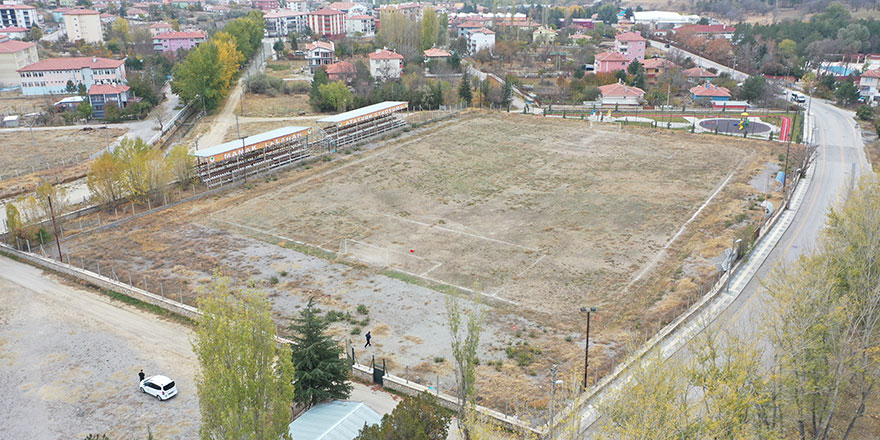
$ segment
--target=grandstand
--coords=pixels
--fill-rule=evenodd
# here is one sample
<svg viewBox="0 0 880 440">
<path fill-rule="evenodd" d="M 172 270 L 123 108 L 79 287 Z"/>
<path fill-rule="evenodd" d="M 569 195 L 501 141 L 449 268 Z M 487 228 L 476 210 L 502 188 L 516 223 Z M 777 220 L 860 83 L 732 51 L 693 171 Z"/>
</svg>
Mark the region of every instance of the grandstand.
<svg viewBox="0 0 880 440">
<path fill-rule="evenodd" d="M 232 183 L 242 180 L 247 180 L 248 176 L 303 160 L 310 156 L 308 138 L 312 128 L 296 126 L 288 126 L 192 152 L 197 160 L 197 174 L 200 180 L 210 188 L 226 183 Z"/>
<path fill-rule="evenodd" d="M 406 122 L 395 116 L 395 112 L 407 109 L 409 102 L 393 101 L 384 102 L 316 120 L 319 126 L 327 137 L 321 142 L 326 142 L 327 148 L 334 149 L 339 147 L 356 143 L 366 139 L 386 133 L 405 126 Z"/>
</svg>

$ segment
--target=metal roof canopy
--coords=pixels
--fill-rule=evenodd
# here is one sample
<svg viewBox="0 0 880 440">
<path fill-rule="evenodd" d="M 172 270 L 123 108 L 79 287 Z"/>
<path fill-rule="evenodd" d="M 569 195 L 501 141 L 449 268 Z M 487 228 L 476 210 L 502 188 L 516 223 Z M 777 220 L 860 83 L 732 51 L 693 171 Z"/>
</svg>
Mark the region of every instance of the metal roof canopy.
<svg viewBox="0 0 880 440">
<path fill-rule="evenodd" d="M 361 402 L 343 401 L 331 401 L 333 402 L 318 404 L 289 424 L 289 431 L 292 437 L 297 440 L 350 440 L 356 437 L 365 424 L 374 425 L 382 422 L 379 414 Z"/>
<path fill-rule="evenodd" d="M 219 154 L 245 147 L 276 138 L 300 133 L 309 131 L 310 127 L 294 126 L 286 126 L 266 132 L 251 136 L 245 137 L 243 144 L 241 139 L 231 141 L 203 149 L 198 150 L 193 153 L 193 156 L 207 158 Z"/>
<path fill-rule="evenodd" d="M 317 120 L 318 123 L 342 125 L 347 125 L 348 122 L 354 119 L 368 117 L 373 113 L 378 113 L 388 111 L 394 111 L 403 109 L 408 106 L 408 102 L 402 101 L 387 101 L 364 107 L 354 110 L 330 116 Z"/>
</svg>

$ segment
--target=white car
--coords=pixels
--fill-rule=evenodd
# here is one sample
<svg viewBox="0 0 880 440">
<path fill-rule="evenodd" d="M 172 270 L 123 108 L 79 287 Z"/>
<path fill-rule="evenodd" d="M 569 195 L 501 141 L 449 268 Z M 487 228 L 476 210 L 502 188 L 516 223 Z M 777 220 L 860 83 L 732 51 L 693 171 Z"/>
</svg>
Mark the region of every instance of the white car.
<svg viewBox="0 0 880 440">
<path fill-rule="evenodd" d="M 176 395 L 178 393 L 175 382 L 166 376 L 157 375 L 146 378 L 141 382 L 139 387 L 141 391 L 155 397 L 159 400 L 166 400 Z"/>
</svg>

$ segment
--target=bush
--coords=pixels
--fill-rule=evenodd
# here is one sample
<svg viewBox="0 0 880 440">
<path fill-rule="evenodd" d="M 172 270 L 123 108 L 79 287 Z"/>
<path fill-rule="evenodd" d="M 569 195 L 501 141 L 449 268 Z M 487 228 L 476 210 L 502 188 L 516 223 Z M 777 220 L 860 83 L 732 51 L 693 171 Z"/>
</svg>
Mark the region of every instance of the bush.
<svg viewBox="0 0 880 440">
<path fill-rule="evenodd" d="M 304 93 L 308 90 L 308 86 L 301 83 L 295 83 L 287 84 L 283 79 L 269 76 L 264 73 L 260 73 L 251 77 L 246 83 L 249 91 L 256 94 L 263 94 L 271 96 L 276 96 L 279 94 Z"/>
<path fill-rule="evenodd" d="M 856 111 L 856 116 L 860 119 L 866 121 L 873 119 L 873 110 L 870 106 L 864 105 L 859 107 Z"/>
<path fill-rule="evenodd" d="M 358 313 L 363 315 L 367 315 L 369 312 L 367 308 L 364 304 L 359 304 L 357 307 L 357 311 Z"/>
</svg>

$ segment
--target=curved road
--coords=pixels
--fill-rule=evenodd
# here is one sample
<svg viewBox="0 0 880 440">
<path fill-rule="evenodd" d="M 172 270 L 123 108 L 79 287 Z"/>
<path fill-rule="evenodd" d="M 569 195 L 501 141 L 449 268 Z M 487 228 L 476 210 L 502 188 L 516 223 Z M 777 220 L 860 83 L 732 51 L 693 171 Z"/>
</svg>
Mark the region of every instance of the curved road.
<svg viewBox="0 0 880 440">
<path fill-rule="evenodd" d="M 690 356 L 690 345 L 707 330 L 718 333 L 731 332 L 747 338 L 759 332 L 767 295 L 760 284 L 780 263 L 789 264 L 801 255 L 814 249 L 817 238 L 824 227 L 827 212 L 845 199 L 847 191 L 863 175 L 873 173 L 864 151 L 862 138 L 854 120 L 854 113 L 835 107 L 826 101 L 813 98 L 806 126 L 810 132 L 804 134 L 806 141 L 817 145 L 814 167 L 811 178 L 790 224 L 754 272 L 742 269 L 733 277 L 730 294 L 719 294 L 714 301 L 692 319 L 701 321 L 680 328 L 658 346 L 666 359 L 670 357 L 683 358 Z M 702 66 L 729 72 L 734 79 L 745 79 L 747 75 L 689 53 L 684 52 Z M 587 437 L 593 437 L 597 419 L 602 417 L 589 406 L 583 416 Z M 593 400 L 601 400 L 613 389 L 628 381 L 628 374 L 622 374 Z M 651 41 L 651 45 L 665 50 L 662 44 Z"/>
</svg>

